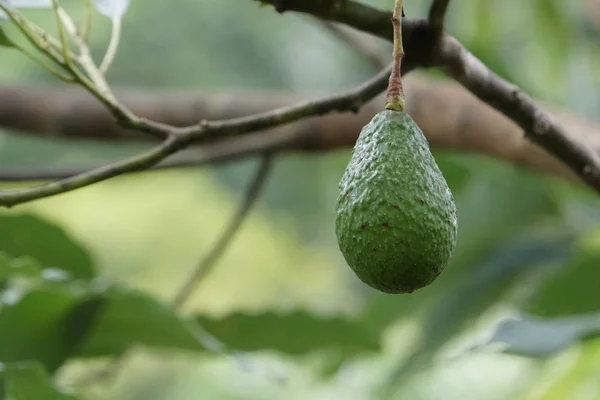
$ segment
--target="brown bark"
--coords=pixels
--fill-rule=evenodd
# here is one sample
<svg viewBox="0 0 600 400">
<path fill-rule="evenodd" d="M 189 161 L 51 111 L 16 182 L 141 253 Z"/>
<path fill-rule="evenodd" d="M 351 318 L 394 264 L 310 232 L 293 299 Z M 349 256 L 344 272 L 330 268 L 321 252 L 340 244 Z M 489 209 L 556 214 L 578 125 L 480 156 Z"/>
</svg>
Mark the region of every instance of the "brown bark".
<svg viewBox="0 0 600 400">
<path fill-rule="evenodd" d="M 414 74 L 406 78 L 407 110 L 421 127 L 433 148 L 479 153 L 544 172 L 572 179 L 579 179 L 553 156 L 524 138 L 522 130 L 514 123 L 457 85 Z M 53 88 L 14 87 L 0 89 L 0 126 L 20 131 L 61 138 L 130 139 L 148 140 L 148 137 L 119 128 L 102 106 L 83 91 L 72 88 L 58 90 Z M 120 96 L 126 105 L 139 115 L 178 126 L 190 125 L 202 119 L 215 120 L 242 116 L 294 103 L 310 96 L 264 93 L 202 95 L 195 93 L 169 93 L 140 90 L 122 90 Z M 245 145 L 251 154 L 256 154 L 261 144 L 287 150 L 323 151 L 352 146 L 360 130 L 374 114 L 383 109 L 384 96 L 380 96 L 356 114 L 346 113 L 312 118 L 267 132 L 248 136 Z M 566 112 L 546 108 L 570 137 L 600 153 L 600 126 Z M 244 156 L 244 151 L 236 146 L 235 157 Z M 220 153 L 226 155 L 226 143 L 222 143 Z M 254 137 L 258 146 L 253 145 Z"/>
</svg>

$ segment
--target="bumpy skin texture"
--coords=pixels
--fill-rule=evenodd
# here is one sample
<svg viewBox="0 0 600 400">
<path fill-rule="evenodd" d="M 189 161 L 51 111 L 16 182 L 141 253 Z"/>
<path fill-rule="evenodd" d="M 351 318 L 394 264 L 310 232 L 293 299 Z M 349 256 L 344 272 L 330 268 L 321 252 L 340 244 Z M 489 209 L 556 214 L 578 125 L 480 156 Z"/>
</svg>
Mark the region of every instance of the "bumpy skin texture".
<svg viewBox="0 0 600 400">
<path fill-rule="evenodd" d="M 428 143 L 422 132 L 410 116 L 402 112 L 387 110 L 376 115 L 368 125 L 364 127 L 355 145 L 352 156 L 339 185 L 339 195 L 336 211 L 336 232 L 340 249 L 349 265 L 361 280 L 370 286 L 386 293 L 408 293 L 432 283 L 448 263 L 456 244 L 457 228 L 457 214 L 453 196 L 429 149 Z"/>
</svg>

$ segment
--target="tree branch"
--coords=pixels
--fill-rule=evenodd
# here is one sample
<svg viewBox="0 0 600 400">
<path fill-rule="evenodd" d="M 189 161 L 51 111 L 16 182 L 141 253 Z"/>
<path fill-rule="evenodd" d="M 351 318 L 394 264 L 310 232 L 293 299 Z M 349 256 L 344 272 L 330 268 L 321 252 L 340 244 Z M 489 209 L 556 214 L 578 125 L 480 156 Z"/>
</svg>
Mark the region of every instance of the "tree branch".
<svg viewBox="0 0 600 400">
<path fill-rule="evenodd" d="M 454 38 L 448 35 L 440 35 L 439 27 L 418 21 L 408 21 L 404 26 L 406 33 L 406 65 L 411 65 L 403 73 L 417 66 L 440 66 L 451 76 L 485 102 L 515 121 L 525 131 L 526 137 L 553 154 L 568 166 L 588 185 L 600 193 L 600 158 L 581 143 L 574 140 L 528 97 L 518 89 L 500 78 L 491 71 Z M 393 36 L 390 22 L 391 14 L 350 0 L 340 3 L 334 0 L 265 0 L 274 5 L 279 12 L 294 11 L 312 14 L 327 20 L 336 21 L 390 40 Z M 413 48 L 407 47 L 418 41 L 424 48 L 411 53 Z M 437 7 L 444 8 L 444 1 L 440 1 Z"/>
<path fill-rule="evenodd" d="M 436 29 L 438 29 L 440 33 L 443 31 L 444 23 L 445 16 L 449 5 L 450 0 L 433 0 L 432 4 L 430 8 L 428 21 L 430 25 Z"/>
<path fill-rule="evenodd" d="M 455 39 L 449 36 L 445 36 L 442 41 L 439 53 L 439 62 L 446 72 L 482 100 L 501 112 L 519 125 L 524 131 L 526 137 L 544 148 L 567 165 L 590 186 L 600 193 L 600 157 L 583 143 L 570 137 L 564 129 L 559 125 L 529 97 L 517 87 L 508 83 L 490 70 Z"/>
<path fill-rule="evenodd" d="M 302 118 L 327 114 L 334 111 L 350 111 L 357 112 L 362 105 L 372 99 L 385 88 L 388 78 L 390 69 L 388 68 L 357 87 L 339 95 L 327 97 L 317 101 L 309 101 L 292 106 L 285 107 L 254 115 L 222 121 L 211 122 L 203 121 L 199 124 L 174 130 L 163 143 L 150 150 L 131 158 L 60 180 L 23 189 L 8 190 L 0 192 L 0 205 L 7 207 L 67 192 L 99 182 L 129 172 L 142 170 L 153 166 L 175 153 L 196 142 L 207 140 L 227 134 L 237 134 L 251 132 L 275 127 L 289 123 Z"/>
<path fill-rule="evenodd" d="M 517 165 L 580 182 L 579 178 L 561 162 L 542 148 L 525 139 L 519 126 L 456 84 L 426 78 L 417 73 L 404 78 L 407 111 L 421 128 L 434 149 L 482 154 Z M 162 162 L 157 168 L 193 167 L 229 161 L 270 151 L 275 152 L 298 152 L 310 154 L 352 147 L 361 130 L 384 105 L 384 95 L 363 106 L 358 114 L 332 114 L 318 118 L 310 118 L 270 130 L 230 138 L 193 149 L 194 153 Z M 202 119 L 219 120 L 254 114 L 306 100 L 307 95 L 275 94 L 271 93 L 213 94 L 206 96 L 191 92 L 169 93 L 141 90 L 122 93 L 126 103 L 135 113 L 177 125 L 186 125 L 191 121 Z M 80 126 L 78 133 L 100 137 L 128 139 L 135 138 L 147 139 L 147 136 L 137 136 L 112 124 L 111 119 L 102 106 L 73 91 L 59 93 L 54 96 L 60 98 L 66 109 L 44 110 L 45 99 L 53 97 L 54 90 L 32 89 L 0 91 L 0 109 L 16 94 L 20 104 L 17 110 L 21 115 L 31 116 L 27 123 L 36 131 L 51 130 L 52 134 L 67 134 L 59 127 Z M 580 142 L 596 153 L 600 155 L 600 126 L 570 113 L 546 105 L 544 109 L 561 125 L 568 128 L 566 132 L 572 140 Z M 0 180 L 40 180 L 64 178 L 83 171 L 79 169 L 69 169 L 42 166 L 15 171 L 0 170 Z M 41 119 L 35 120 L 35 110 L 42 110 Z M 104 132 L 97 130 L 98 125 L 107 127 Z M 4 122 L 0 111 L 0 126 Z"/>
<path fill-rule="evenodd" d="M 272 165 L 272 154 L 266 154 L 262 158 L 259 166 L 254 177 L 249 185 L 240 205 L 214 246 L 205 257 L 204 256 L 189 278 L 177 293 L 173 301 L 173 308 L 178 311 L 185 303 L 204 278 L 210 274 L 216 264 L 216 262 L 224 252 L 238 231 L 258 197 L 268 178 Z"/>
</svg>

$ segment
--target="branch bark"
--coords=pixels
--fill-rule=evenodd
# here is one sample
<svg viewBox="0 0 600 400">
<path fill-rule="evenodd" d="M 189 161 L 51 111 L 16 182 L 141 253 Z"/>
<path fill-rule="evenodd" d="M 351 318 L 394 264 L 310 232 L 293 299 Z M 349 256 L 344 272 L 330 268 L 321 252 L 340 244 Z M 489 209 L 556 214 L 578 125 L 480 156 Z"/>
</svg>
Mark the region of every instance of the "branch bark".
<svg viewBox="0 0 600 400">
<path fill-rule="evenodd" d="M 453 37 L 446 34 L 440 34 L 440 26 L 424 21 L 412 20 L 402 25 L 406 40 L 406 72 L 417 66 L 423 67 L 432 66 L 442 67 L 451 76 L 485 102 L 516 122 L 524 131 L 527 137 L 562 161 L 586 183 L 600 194 L 600 157 L 580 142 L 572 140 L 556 122 L 530 98 L 517 88 L 500 78 L 491 71 Z M 311 14 L 327 20 L 344 23 L 355 28 L 389 40 L 393 38 L 389 21 L 392 16 L 389 12 L 380 11 L 372 7 L 349 0 L 342 2 L 331 0 L 261 0 L 274 5 L 279 12 L 296 11 Z M 446 9 L 447 1 L 437 1 L 433 5 L 441 4 L 440 9 Z"/>
<path fill-rule="evenodd" d="M 420 74 L 412 74 L 404 79 L 408 111 L 423 131 L 434 149 L 483 154 L 506 162 L 569 179 L 578 180 L 577 176 L 553 155 L 525 139 L 519 126 L 457 85 L 449 82 L 427 78 Z M 352 147 L 362 127 L 384 106 L 384 96 L 380 95 L 361 109 L 357 114 L 333 114 L 317 118 L 311 118 L 271 130 L 231 138 L 202 147 L 199 155 L 162 163 L 159 167 L 190 167 L 233 160 L 262 153 L 266 150 L 311 153 Z M 150 138 L 120 128 L 101 105 L 83 93 L 72 89 L 57 91 L 49 88 L 0 89 L 0 126 L 5 125 L 10 114 L 3 114 L 2 109 L 10 106 L 21 118 L 10 119 L 15 123 L 22 121 L 35 134 L 43 132 L 50 137 L 73 138 L 77 134 L 93 139 L 137 140 Z M 136 114 L 180 126 L 187 125 L 200 119 L 219 120 L 253 114 L 316 97 L 284 94 L 260 93 L 204 95 L 188 92 L 160 92 L 144 90 L 120 91 L 120 97 Z M 547 106 L 545 110 L 550 113 L 559 124 L 568 128 L 565 132 L 571 139 L 584 143 L 586 147 L 600 154 L 600 126 L 571 113 Z M 0 171 L 0 180 L 32 180 L 64 178 L 80 171 L 67 169 L 55 170 L 41 168 L 22 171 Z"/>
<path fill-rule="evenodd" d="M 578 175 L 598 190 L 600 182 L 597 140 L 579 128 L 585 125 L 590 132 L 598 132 L 597 126 L 582 122 L 573 124 L 572 118 L 561 117 L 552 119 L 532 101 L 514 87 L 498 78 L 450 36 L 440 34 L 425 21 L 407 19 L 403 26 L 404 43 L 407 54 L 402 67 L 403 75 L 418 66 L 440 66 L 475 95 L 512 119 L 544 149 L 522 139 L 523 132 L 513 124 L 494 113 L 488 107 L 454 88 L 435 89 L 422 80 L 406 90 L 410 95 L 408 110 L 422 127 L 434 147 L 476 151 L 571 178 Z M 108 112 L 97 106 L 88 96 L 64 89 L 57 97 L 56 91 L 24 90 L 20 89 L 0 89 L 0 125 L 14 129 L 60 134 L 67 137 L 84 135 L 96 138 L 140 138 L 139 134 L 121 130 L 110 118 Z M 145 95 L 121 93 L 121 99 L 139 115 L 177 126 L 191 125 L 200 119 L 216 120 L 242 116 L 274 108 L 291 102 L 292 97 L 219 96 L 209 99 L 191 94 Z M 299 150 L 322 150 L 352 145 L 359 130 L 381 106 L 365 108 L 356 116 L 330 116 L 319 119 L 311 118 L 303 122 L 271 131 L 279 148 Z M 391 14 L 353 1 L 315 0 L 265 0 L 279 11 L 299 11 L 332 21 L 339 22 L 386 39 L 392 38 Z M 461 126 L 452 125 L 459 109 Z M 268 143 L 267 136 L 260 135 L 261 142 Z M 237 147 L 235 157 L 245 155 Z M 255 151 L 260 146 L 247 143 Z M 566 171 L 565 165 L 571 167 L 571 171 Z"/>
<path fill-rule="evenodd" d="M 443 29 L 445 16 L 449 5 L 450 0 L 433 0 L 429 13 L 429 21 L 430 25 L 439 30 L 441 34 Z"/>
</svg>

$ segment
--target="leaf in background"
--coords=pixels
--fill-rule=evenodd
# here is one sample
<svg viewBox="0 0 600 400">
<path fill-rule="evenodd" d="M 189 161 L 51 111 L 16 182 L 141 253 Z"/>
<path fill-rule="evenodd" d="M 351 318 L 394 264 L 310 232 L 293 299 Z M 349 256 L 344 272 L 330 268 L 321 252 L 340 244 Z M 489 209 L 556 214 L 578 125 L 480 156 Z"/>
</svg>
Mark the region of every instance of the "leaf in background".
<svg viewBox="0 0 600 400">
<path fill-rule="evenodd" d="M 204 351 L 205 347 L 196 334 L 194 326 L 180 317 L 167 305 L 143 293 L 121 289 L 111 289 L 104 294 L 103 298 L 105 303 L 92 331 L 76 355 L 83 357 L 92 357 L 118 354 L 134 345 L 141 345 L 158 348 L 167 348 Z"/>
<path fill-rule="evenodd" d="M 533 6 L 535 17 L 531 19 L 532 38 L 538 42 L 543 41 L 544 45 L 543 48 L 547 55 L 547 60 L 552 60 L 552 62 L 546 63 L 545 68 L 550 69 L 551 77 L 559 78 L 564 73 L 566 61 L 567 63 L 570 57 L 565 57 L 565 49 L 570 50 L 577 39 L 576 34 L 577 25 L 570 23 L 563 1 L 535 0 Z M 552 40 L 548 40 L 551 36 Z"/>
<path fill-rule="evenodd" d="M 405 361 L 392 373 L 390 385 L 397 387 L 400 382 L 430 363 L 437 351 L 446 343 L 463 330 L 472 319 L 478 316 L 505 294 L 520 277 L 534 269 L 556 264 L 566 257 L 574 239 L 564 237 L 559 239 L 539 238 L 534 237 L 511 241 L 488 255 L 485 261 L 454 287 L 448 288 L 436 302 L 425 317 L 422 329 L 423 335 L 420 342 Z"/>
<path fill-rule="evenodd" d="M 369 329 L 355 322 L 337 317 L 321 317 L 313 316 L 305 312 L 298 311 L 293 313 L 283 314 L 268 313 L 252 315 L 238 313 L 229 315 L 220 319 L 215 319 L 207 317 L 198 317 L 197 320 L 205 330 L 216 337 L 227 346 L 237 350 L 246 351 L 274 350 L 283 353 L 293 355 L 305 355 L 318 350 L 326 350 L 341 351 L 352 355 L 364 352 L 377 351 L 380 347 L 380 338 Z"/>
<path fill-rule="evenodd" d="M 549 193 L 549 185 L 538 177 L 533 177 L 520 171 L 476 158 L 463 160 L 470 170 L 469 181 L 459 193 L 455 193 L 459 222 L 457 247 L 449 264 L 439 278 L 431 285 L 406 296 L 393 296 L 376 293 L 364 309 L 362 316 L 364 323 L 376 330 L 381 330 L 393 323 L 402 316 L 415 314 L 445 291 L 452 290 L 458 279 L 462 280 L 468 274 L 478 274 L 474 270 L 480 268 L 494 258 L 496 253 L 510 250 L 498 250 L 499 244 L 543 217 L 547 218 L 558 213 L 558 206 Z"/>
<path fill-rule="evenodd" d="M 29 257 L 20 257 L 16 259 L 10 259 L 0 252 L 0 289 L 2 289 L 9 279 L 15 277 L 27 277 L 25 278 L 41 277 L 43 273 L 43 268 L 33 259 Z"/>
<path fill-rule="evenodd" d="M 4 301 L 0 303 L 0 359 L 1 363 L 29 360 L 38 360 L 52 373 L 68 358 L 72 355 L 75 349 L 88 332 L 98 310 L 99 303 L 97 299 L 90 299 L 74 287 L 63 285 L 46 285 L 24 293 L 19 293 L 18 289 L 8 288 L 3 294 Z"/>
<path fill-rule="evenodd" d="M 44 267 L 60 269 L 70 273 L 72 278 L 92 278 L 95 274 L 90 256 L 85 248 L 77 243 L 58 226 L 50 223 L 32 215 L 0 215 L 0 251 L 13 258 L 24 256 L 30 256 L 38 261 Z"/>
<path fill-rule="evenodd" d="M 11 7 L 18 8 L 51 8 L 52 4 L 51 0 L 3 0 L 5 4 Z"/>
<path fill-rule="evenodd" d="M 15 46 L 14 42 L 9 38 L 1 27 L 0 28 L 0 46 L 5 47 L 11 48 Z M 2 19 L 2 15 L 0 13 L 0 19 Z"/>
<path fill-rule="evenodd" d="M 47 8 L 51 7 L 51 0 L 0 0 L 9 7 L 14 8 Z M 0 20 L 7 19 L 7 15 L 2 11 L 0 9 Z"/>
<path fill-rule="evenodd" d="M 76 400 L 76 398 L 58 389 L 53 383 L 40 363 L 34 362 L 19 362 L 0 365 L 0 398 L 8 400 Z"/>
<path fill-rule="evenodd" d="M 490 339 L 483 344 L 473 348 L 478 348 L 493 345 L 501 345 L 501 352 L 531 357 L 547 357 L 552 356 L 564 350 L 582 340 L 600 335 L 600 313 L 587 315 L 558 318 L 542 318 L 528 315 L 524 315 L 499 322 Z"/>
<path fill-rule="evenodd" d="M 538 363 L 541 367 L 532 386 L 526 389 L 518 398 L 524 400 L 548 400 L 581 399 L 582 388 L 586 388 L 584 394 L 599 393 L 600 389 L 600 382 L 598 378 L 598 367 L 600 363 L 600 340 L 592 339 L 581 343 L 581 351 L 571 353 L 556 357 L 543 363 Z M 583 399 L 589 396 L 583 395 Z"/>
<path fill-rule="evenodd" d="M 543 316 L 565 316 L 600 311 L 600 252 L 592 253 L 581 251 L 558 271 L 545 280 L 541 287 L 523 308 L 528 313 Z"/>
<path fill-rule="evenodd" d="M 43 284 L 24 293 L 14 288 L 6 289 L 1 295 L 4 302 L 0 304 L 0 363 L 28 360 L 38 360 L 52 373 L 70 357 L 94 357 L 118 354 L 134 345 L 144 345 L 150 347 L 204 351 L 205 347 L 199 338 L 195 326 L 179 317 L 169 306 L 144 294 L 119 288 L 100 290 L 87 287 L 79 282 Z"/>
<path fill-rule="evenodd" d="M 130 0 L 93 0 L 96 7 L 99 12 L 112 20 L 117 19 L 121 19 L 127 11 L 130 4 Z"/>
</svg>

